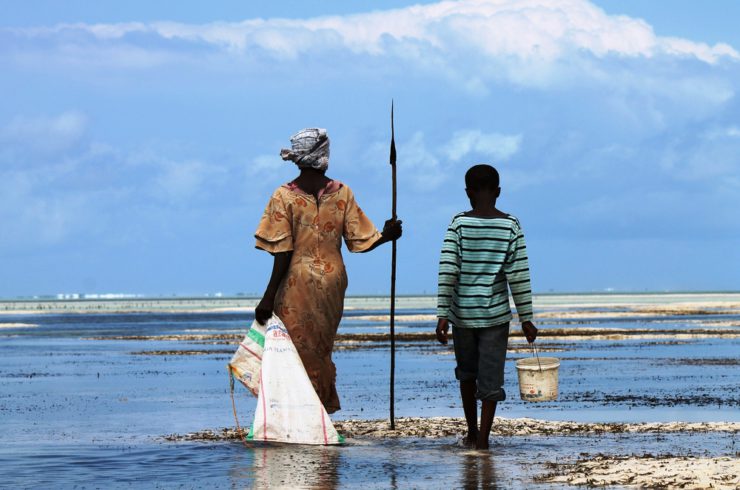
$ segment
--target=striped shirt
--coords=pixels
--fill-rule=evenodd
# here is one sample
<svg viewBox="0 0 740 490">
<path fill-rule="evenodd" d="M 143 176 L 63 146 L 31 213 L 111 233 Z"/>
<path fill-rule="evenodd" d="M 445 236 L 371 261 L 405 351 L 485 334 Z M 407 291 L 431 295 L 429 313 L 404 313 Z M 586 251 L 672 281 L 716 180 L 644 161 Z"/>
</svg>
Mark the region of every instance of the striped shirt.
<svg viewBox="0 0 740 490">
<path fill-rule="evenodd" d="M 510 216 L 499 218 L 484 218 L 468 216 L 462 213 L 455 216 L 446 232 L 440 258 L 438 286 L 438 318 L 448 318 L 454 326 L 468 328 L 487 327 L 511 321 L 512 317 L 507 288 L 508 283 L 521 322 L 531 320 L 533 315 L 529 266 L 524 237 L 518 220 Z"/>
</svg>

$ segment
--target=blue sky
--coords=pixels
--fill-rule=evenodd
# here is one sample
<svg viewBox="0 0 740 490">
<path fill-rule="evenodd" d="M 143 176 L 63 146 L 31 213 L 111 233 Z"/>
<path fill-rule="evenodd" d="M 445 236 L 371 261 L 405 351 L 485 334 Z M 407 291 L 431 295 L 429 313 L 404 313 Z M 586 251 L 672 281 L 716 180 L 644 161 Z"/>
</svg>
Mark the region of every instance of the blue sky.
<svg viewBox="0 0 740 490">
<path fill-rule="evenodd" d="M 498 207 L 520 217 L 528 240 L 535 291 L 672 290 L 739 290 L 740 250 L 740 35 L 730 21 L 740 15 L 737 1 L 671 2 L 556 0 L 487 0 L 452 2 L 236 2 L 159 2 L 49 2 L 0 2 L 0 88 L 4 95 L 0 112 L 0 297 L 68 292 L 121 292 L 150 294 L 261 293 L 268 277 L 272 259 L 253 248 L 252 234 L 272 189 L 293 177 L 295 169 L 277 156 L 291 134 L 305 126 L 327 127 L 333 144 L 330 175 L 350 184 L 366 212 L 380 225 L 390 212 L 390 170 L 387 163 L 390 99 L 395 98 L 399 172 L 399 213 L 406 226 L 399 246 L 398 290 L 403 293 L 435 292 L 438 248 L 450 217 L 467 206 L 462 175 L 471 164 L 489 161 L 501 171 L 503 192 Z M 364 255 L 346 256 L 351 294 L 384 294 L 389 290 L 389 248 Z"/>
</svg>

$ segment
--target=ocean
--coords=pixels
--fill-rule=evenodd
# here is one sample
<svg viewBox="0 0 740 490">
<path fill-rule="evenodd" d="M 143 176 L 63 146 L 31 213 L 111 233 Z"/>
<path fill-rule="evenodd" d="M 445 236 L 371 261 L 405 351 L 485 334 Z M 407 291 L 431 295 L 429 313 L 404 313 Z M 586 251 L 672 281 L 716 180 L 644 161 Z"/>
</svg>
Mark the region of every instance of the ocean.
<svg viewBox="0 0 740 490">
<path fill-rule="evenodd" d="M 500 488 L 560 488 L 536 479 L 550 461 L 579 457 L 582 453 L 666 452 L 714 455 L 736 454 L 736 432 L 622 436 L 618 434 L 494 437 L 490 458 L 458 448 L 455 437 L 372 440 L 350 438 L 345 446 L 326 448 L 255 445 L 246 449 L 239 441 L 169 441 L 165 436 L 234 426 L 226 364 L 253 319 L 249 306 L 205 300 L 186 306 L 122 308 L 115 302 L 100 302 L 92 314 L 74 302 L 45 302 L 53 308 L 20 311 L 16 302 L 0 303 L 0 365 L 0 487 L 72 487 L 240 488 L 253 486 L 394 488 L 484 485 L 492 481 Z M 558 421 L 641 423 L 646 422 L 740 422 L 740 349 L 740 293 L 536 296 L 535 306 L 541 354 L 561 359 L 559 400 L 535 404 L 519 400 L 514 360 L 532 355 L 522 336 L 511 336 L 506 371 L 507 400 L 499 405 L 497 416 Z M 451 348 L 432 341 L 435 322 L 434 298 L 401 298 L 397 312 L 396 417 L 462 417 Z M 348 300 L 334 355 L 342 409 L 332 419 L 383 419 L 388 417 L 389 352 L 387 298 L 353 298 Z M 238 389 L 237 406 L 242 425 L 249 426 L 256 400 L 243 389 Z"/>
</svg>

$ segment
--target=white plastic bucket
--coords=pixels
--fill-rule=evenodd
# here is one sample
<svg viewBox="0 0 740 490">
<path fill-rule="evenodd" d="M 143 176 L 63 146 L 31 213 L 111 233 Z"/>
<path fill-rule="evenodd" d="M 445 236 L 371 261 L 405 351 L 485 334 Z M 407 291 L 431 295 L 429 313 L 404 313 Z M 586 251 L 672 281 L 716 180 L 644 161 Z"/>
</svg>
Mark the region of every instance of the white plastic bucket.
<svg viewBox="0 0 740 490">
<path fill-rule="evenodd" d="M 533 402 L 539 402 L 556 400 L 558 395 L 558 371 L 560 363 L 559 359 L 551 357 L 533 357 L 515 361 L 518 375 L 521 400 Z"/>
</svg>

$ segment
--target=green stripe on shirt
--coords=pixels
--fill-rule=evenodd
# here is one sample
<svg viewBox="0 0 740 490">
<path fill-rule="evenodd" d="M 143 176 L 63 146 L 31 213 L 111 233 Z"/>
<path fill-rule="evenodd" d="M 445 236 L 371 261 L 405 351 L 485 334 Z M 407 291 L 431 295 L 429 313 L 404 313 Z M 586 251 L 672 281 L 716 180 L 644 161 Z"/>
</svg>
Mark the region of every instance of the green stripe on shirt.
<svg viewBox="0 0 740 490">
<path fill-rule="evenodd" d="M 447 318 L 457 327 L 469 328 L 486 327 L 510 321 L 512 317 L 507 288 L 508 284 L 521 321 L 532 320 L 531 284 L 526 246 L 519 222 L 514 217 L 494 218 L 478 218 L 460 214 L 454 217 L 445 235 L 439 264 L 438 317 Z"/>
</svg>

